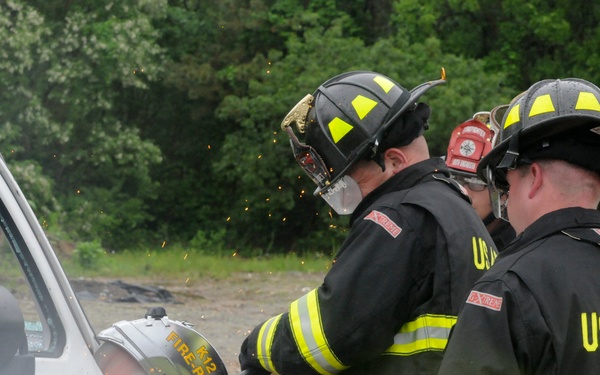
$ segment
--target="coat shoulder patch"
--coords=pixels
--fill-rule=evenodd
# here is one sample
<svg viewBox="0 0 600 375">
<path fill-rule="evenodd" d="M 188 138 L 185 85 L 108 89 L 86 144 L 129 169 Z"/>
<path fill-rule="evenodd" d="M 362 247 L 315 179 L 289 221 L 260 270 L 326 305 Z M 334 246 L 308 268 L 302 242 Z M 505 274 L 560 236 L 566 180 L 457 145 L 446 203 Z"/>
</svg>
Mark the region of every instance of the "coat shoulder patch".
<svg viewBox="0 0 600 375">
<path fill-rule="evenodd" d="M 379 225 L 387 231 L 391 236 L 395 238 L 401 233 L 402 229 L 386 215 L 378 211 L 374 210 L 368 214 L 364 219 L 366 220 L 370 220 L 374 222 Z"/>
<path fill-rule="evenodd" d="M 496 311 L 500 311 L 501 309 L 503 300 L 502 297 L 495 296 L 490 294 L 472 290 L 470 293 L 466 303 L 490 309 Z"/>
</svg>

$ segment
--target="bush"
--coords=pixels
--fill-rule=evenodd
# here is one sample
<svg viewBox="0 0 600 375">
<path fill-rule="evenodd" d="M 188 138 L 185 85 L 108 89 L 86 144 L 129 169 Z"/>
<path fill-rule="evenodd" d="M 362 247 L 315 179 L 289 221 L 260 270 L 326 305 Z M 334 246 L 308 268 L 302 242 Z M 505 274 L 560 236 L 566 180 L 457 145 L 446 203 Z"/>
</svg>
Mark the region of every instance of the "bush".
<svg viewBox="0 0 600 375">
<path fill-rule="evenodd" d="M 208 232 L 208 233 L 202 230 L 199 230 L 189 244 L 190 248 L 201 254 L 220 256 L 226 253 L 227 248 L 226 243 L 227 234 L 225 229 L 219 229 L 219 230 Z"/>
<path fill-rule="evenodd" d="M 97 268 L 100 259 L 105 253 L 99 241 L 93 241 L 91 242 L 85 242 L 79 243 L 74 251 L 74 255 L 76 260 L 82 268 L 87 269 L 92 269 Z"/>
</svg>

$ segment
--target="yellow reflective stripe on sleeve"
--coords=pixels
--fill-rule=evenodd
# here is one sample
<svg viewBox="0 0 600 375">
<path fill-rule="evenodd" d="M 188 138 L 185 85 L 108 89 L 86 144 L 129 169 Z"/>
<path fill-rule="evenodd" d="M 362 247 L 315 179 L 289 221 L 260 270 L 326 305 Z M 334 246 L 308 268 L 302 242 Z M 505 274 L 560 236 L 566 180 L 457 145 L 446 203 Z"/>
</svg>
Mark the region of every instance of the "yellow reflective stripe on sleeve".
<svg viewBox="0 0 600 375">
<path fill-rule="evenodd" d="M 266 370 L 272 373 L 276 373 L 272 360 L 271 351 L 272 344 L 274 336 L 278 323 L 280 319 L 283 314 L 279 315 L 271 318 L 264 323 L 259 330 L 257 346 L 257 356 L 260 363 Z"/>
<path fill-rule="evenodd" d="M 325 375 L 336 374 L 347 368 L 334 354 L 328 343 L 323 330 L 318 301 L 317 289 L 313 290 L 291 304 L 289 315 L 291 328 L 297 345 L 302 356 L 313 369 L 319 373 Z"/>
<path fill-rule="evenodd" d="M 394 344 L 383 353 L 386 355 L 399 355 L 406 356 L 427 351 L 443 351 L 447 344 L 451 328 L 456 323 L 457 317 L 453 316 L 437 315 L 422 315 L 415 320 L 404 324 L 399 333 L 394 336 Z"/>
</svg>

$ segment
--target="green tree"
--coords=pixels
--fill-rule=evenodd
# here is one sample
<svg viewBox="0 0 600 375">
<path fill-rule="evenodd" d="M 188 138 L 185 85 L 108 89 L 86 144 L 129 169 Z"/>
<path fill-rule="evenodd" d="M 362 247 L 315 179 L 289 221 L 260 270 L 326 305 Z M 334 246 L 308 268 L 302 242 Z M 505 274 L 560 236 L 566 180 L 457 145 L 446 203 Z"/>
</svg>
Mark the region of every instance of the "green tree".
<svg viewBox="0 0 600 375">
<path fill-rule="evenodd" d="M 441 52 L 440 43 L 431 37 L 423 43 L 409 44 L 402 34 L 367 45 L 359 38 L 347 37 L 344 32 L 348 19 L 343 15 L 328 28 L 318 27 L 306 28 L 301 36 L 290 35 L 285 46 L 286 54 L 273 49 L 267 57 L 257 56 L 254 61 L 256 75 L 251 78 L 248 92 L 246 96 L 229 95 L 219 107 L 219 116 L 223 121 L 237 124 L 237 130 L 229 132 L 214 166 L 220 186 L 228 186 L 232 203 L 230 211 L 226 212 L 229 227 L 241 242 L 267 248 L 273 243 L 279 248 L 297 250 L 297 243 L 317 249 L 324 238 L 335 238 L 345 220 L 337 218 L 332 220 L 325 204 L 311 195 L 315 185 L 305 177 L 292 158 L 286 134 L 280 132 L 279 124 L 289 109 L 300 99 L 330 77 L 349 70 L 374 70 L 390 76 L 410 89 L 425 81 L 439 78 L 440 68 L 445 65 L 450 74 L 447 87 L 437 88 L 428 93 L 426 100 L 433 108 L 430 133 L 432 154 L 443 155 L 452 128 L 477 111 L 488 110 L 510 97 L 501 87 L 502 75 L 486 73 L 482 62 Z M 271 67 L 268 71 L 258 69 L 267 65 Z"/>
<path fill-rule="evenodd" d="M 538 78 L 577 76 L 594 81 L 600 78 L 597 68 L 600 58 L 599 5 L 581 0 L 555 2 L 500 0 L 359 0 L 355 1 L 325 0 L 135 0 L 109 1 L 11 0 L 0 3 L 0 128 L 1 149 L 37 212 L 60 224 L 73 236 L 90 242 L 100 237 L 106 245 L 116 248 L 155 243 L 217 238 L 221 248 L 248 248 L 260 253 L 335 249 L 344 234 L 345 219 L 334 216 L 312 193 L 314 186 L 294 163 L 286 135 L 280 132 L 279 123 L 293 105 L 327 79 L 346 70 L 374 70 L 390 76 L 409 89 L 425 81 L 437 78 L 441 67 L 447 69 L 447 84 L 428 92 L 424 99 L 433 109 L 427 138 L 433 155 L 443 155 L 452 129 L 473 114 L 506 102 Z"/>
<path fill-rule="evenodd" d="M 116 111 L 115 103 L 126 100 L 134 93 L 148 89 L 148 83 L 160 77 L 161 71 L 162 51 L 155 42 L 157 35 L 151 24 L 151 15 L 135 2 L 122 2 L 104 7 L 103 12 L 87 13 L 87 3 L 57 7 L 57 2 L 42 2 L 14 0 L 0 4 L 0 40 L 3 56 L 0 68 L 0 81 L 4 111 L 0 112 L 4 156 L 10 159 L 40 165 L 39 171 L 53 180 L 54 191 L 66 213 L 63 225 L 73 236 L 89 239 L 101 237 L 107 245 L 116 246 L 132 240 L 130 233 L 132 228 L 149 218 L 142 199 L 155 195 L 155 183 L 149 178 L 149 167 L 161 159 L 160 150 L 150 142 L 141 138 L 138 129 L 127 122 L 127 117 Z M 33 190 L 44 187 L 24 184 Z M 46 212 L 37 204 L 40 213 Z"/>
<path fill-rule="evenodd" d="M 411 42 L 417 42 L 432 36 L 441 39 L 444 51 L 468 57 L 482 59 L 486 62 L 486 70 L 505 72 L 507 78 L 504 84 L 517 92 L 525 89 L 540 79 L 574 76 L 598 82 L 600 75 L 597 70 L 600 38 L 600 4 L 581 0 L 548 2 L 541 0 L 526 1 L 496 0 L 443 1 L 433 0 L 418 1 L 412 0 L 396 0 L 394 4 L 395 13 L 392 19 L 396 28 L 406 30 Z"/>
</svg>

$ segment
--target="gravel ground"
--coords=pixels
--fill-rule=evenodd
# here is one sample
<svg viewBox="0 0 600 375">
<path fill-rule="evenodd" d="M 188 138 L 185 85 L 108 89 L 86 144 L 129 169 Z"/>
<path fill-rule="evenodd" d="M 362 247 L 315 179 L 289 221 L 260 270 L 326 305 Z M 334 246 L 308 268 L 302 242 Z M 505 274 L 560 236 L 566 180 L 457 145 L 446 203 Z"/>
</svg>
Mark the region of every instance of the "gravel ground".
<svg viewBox="0 0 600 375">
<path fill-rule="evenodd" d="M 325 273 L 308 273 L 291 272 L 287 273 L 257 274 L 248 273 L 236 274 L 224 280 L 206 279 L 192 281 L 164 280 L 120 279 L 125 283 L 148 287 L 167 289 L 174 299 L 169 302 L 116 302 L 132 295 L 114 282 L 118 280 L 96 279 L 78 279 L 71 282 L 94 329 L 98 332 L 121 320 L 133 320 L 142 318 L 149 307 L 161 306 L 165 308 L 170 319 L 189 322 L 214 346 L 224 361 L 230 375 L 238 374 L 240 370 L 237 358 L 240 346 L 246 335 L 257 325 L 270 317 L 287 310 L 289 303 L 321 284 Z"/>
</svg>

